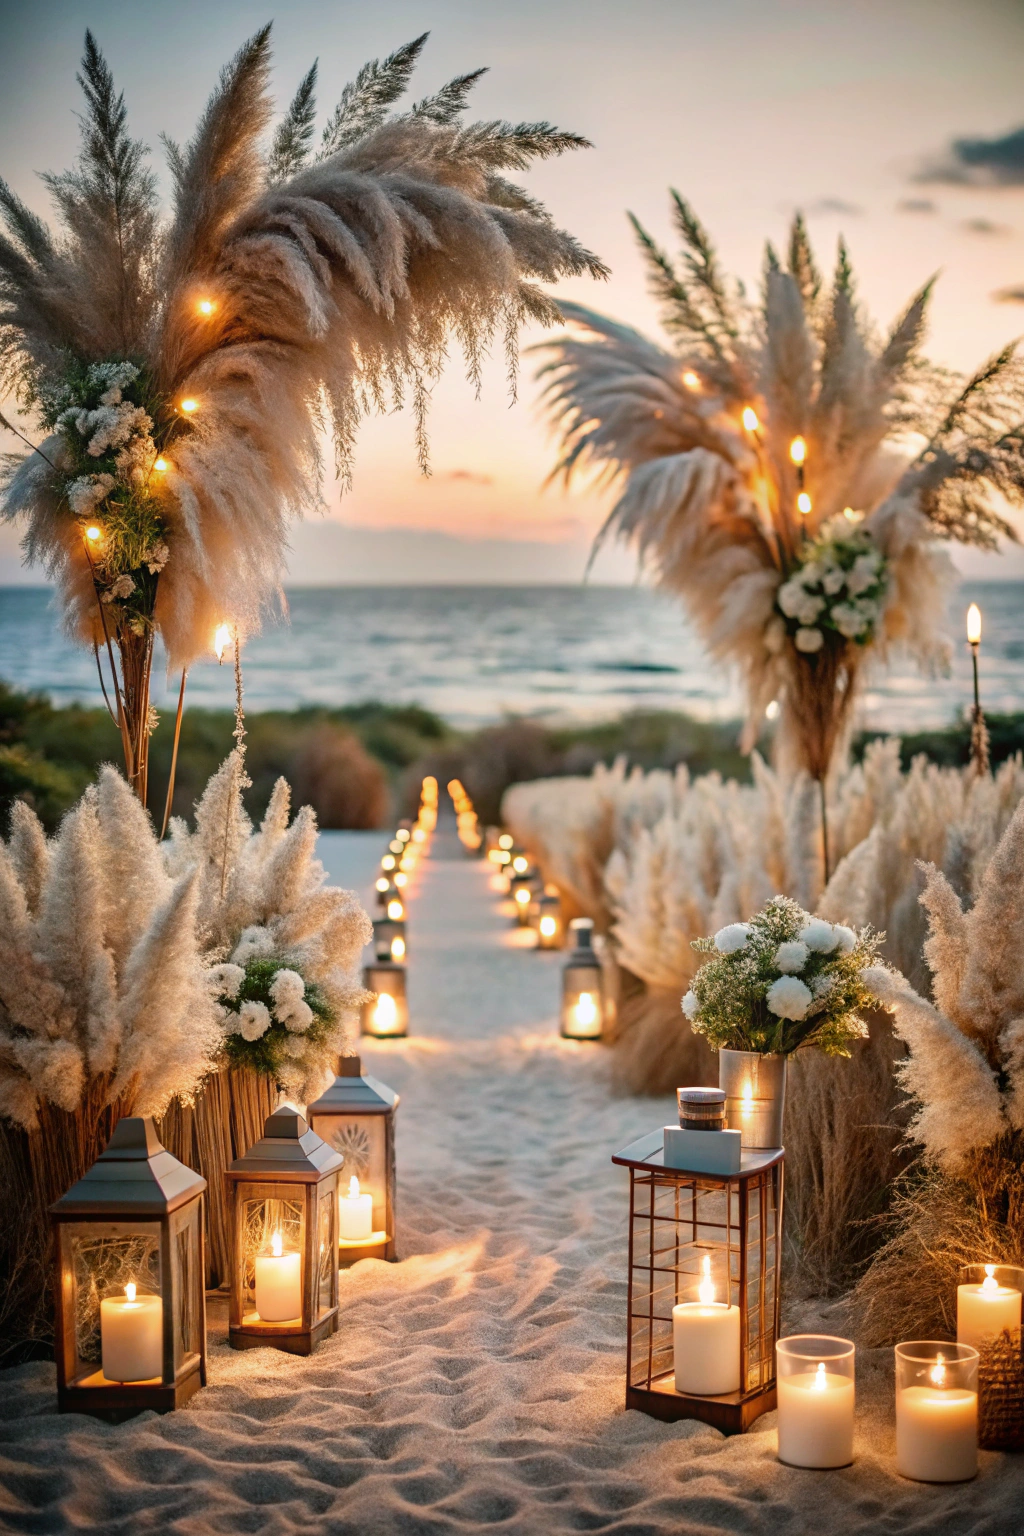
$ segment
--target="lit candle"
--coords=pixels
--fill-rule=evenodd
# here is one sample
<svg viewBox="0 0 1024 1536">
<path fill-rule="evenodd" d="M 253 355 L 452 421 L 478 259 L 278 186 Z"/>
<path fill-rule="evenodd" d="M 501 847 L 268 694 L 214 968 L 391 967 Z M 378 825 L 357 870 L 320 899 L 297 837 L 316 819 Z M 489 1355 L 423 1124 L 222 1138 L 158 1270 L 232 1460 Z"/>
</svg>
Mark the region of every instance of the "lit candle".
<svg viewBox="0 0 1024 1536">
<path fill-rule="evenodd" d="M 1000 1285 L 994 1276 L 995 1265 L 985 1264 L 985 1280 L 978 1284 L 961 1284 L 957 1290 L 957 1342 L 979 1348 L 982 1343 L 993 1339 L 1005 1329 L 1015 1332 L 1020 1331 L 1022 1311 L 1022 1292 L 1018 1289 Z"/>
<path fill-rule="evenodd" d="M 298 1251 L 284 1253 L 281 1232 L 275 1232 L 272 1237 L 270 1254 L 257 1255 L 255 1261 L 255 1304 L 260 1320 L 267 1322 L 284 1322 L 299 1318 L 302 1312 L 301 1291 L 301 1255 Z"/>
<path fill-rule="evenodd" d="M 372 1195 L 360 1193 L 359 1178 L 354 1175 L 350 1179 L 349 1192 L 339 1198 L 339 1234 L 342 1239 L 347 1241 L 367 1239 L 372 1235 L 373 1228 L 372 1211 Z"/>
<path fill-rule="evenodd" d="M 828 1369 L 823 1359 L 812 1370 L 799 1370 L 790 1375 L 780 1373 L 777 1386 L 778 1414 L 778 1457 L 784 1463 L 805 1468 L 834 1468 L 849 1465 L 853 1459 L 855 1384 L 850 1376 Z"/>
<path fill-rule="evenodd" d="M 400 936 L 395 936 L 391 942 L 391 959 L 398 964 L 404 960 L 406 952 L 405 940 Z"/>
<path fill-rule="evenodd" d="M 159 1295 L 138 1295 L 135 1283 L 126 1284 L 124 1298 L 117 1297 L 101 1299 L 101 1350 L 102 1374 L 108 1381 L 135 1382 L 163 1378 L 163 1302 Z"/>
<path fill-rule="evenodd" d="M 588 991 L 582 991 L 573 1009 L 573 1033 L 582 1036 L 594 1036 L 600 1034 L 601 1030 L 600 1012 L 593 994 Z"/>
<path fill-rule="evenodd" d="M 397 1027 L 397 1006 L 395 998 L 390 993 L 380 993 L 373 1009 L 373 1033 L 382 1035 L 394 1032 Z"/>
<path fill-rule="evenodd" d="M 940 1350 L 929 1370 L 915 1372 L 919 1380 L 901 1386 L 900 1349 L 914 1346 L 897 1347 L 896 1436 L 896 1469 L 902 1476 L 921 1482 L 953 1482 L 971 1479 L 977 1474 L 977 1440 L 978 1400 L 976 1386 L 977 1353 L 952 1344 L 949 1349 L 973 1356 L 973 1385 L 958 1384 L 970 1379 L 969 1373 L 957 1369 L 964 1363 L 954 1354 L 948 1363 Z"/>
<path fill-rule="evenodd" d="M 557 920 L 552 916 L 546 915 L 539 918 L 539 933 L 542 938 L 547 939 L 551 939 L 556 935 L 557 929 Z"/>
<path fill-rule="evenodd" d="M 698 1302 L 677 1304 L 672 1310 L 675 1384 L 677 1391 L 691 1395 L 712 1396 L 738 1391 L 740 1386 L 740 1309 L 725 1302 L 716 1302 L 716 1289 L 711 1275 L 709 1255 L 705 1254 L 702 1263 L 702 1278 L 698 1287 Z"/>
<path fill-rule="evenodd" d="M 402 921 L 405 915 L 403 903 L 397 898 L 389 901 L 387 907 L 387 915 L 390 920 L 395 921 Z"/>
</svg>

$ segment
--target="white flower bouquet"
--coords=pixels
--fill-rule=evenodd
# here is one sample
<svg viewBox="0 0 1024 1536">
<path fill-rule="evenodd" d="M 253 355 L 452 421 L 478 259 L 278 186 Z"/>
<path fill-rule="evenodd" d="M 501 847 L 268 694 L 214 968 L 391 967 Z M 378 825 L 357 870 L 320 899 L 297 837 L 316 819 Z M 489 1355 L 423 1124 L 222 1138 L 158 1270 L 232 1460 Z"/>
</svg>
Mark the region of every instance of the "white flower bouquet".
<svg viewBox="0 0 1024 1536">
<path fill-rule="evenodd" d="M 851 527 L 845 515 L 829 520 L 817 538 L 802 547 L 798 566 L 777 591 L 776 602 L 796 649 L 806 654 L 814 654 L 830 641 L 843 647 L 848 641 L 863 647 L 873 642 L 885 605 L 888 589 L 888 562 L 867 531 Z"/>
<path fill-rule="evenodd" d="M 306 980 L 286 959 L 267 953 L 260 936 L 271 937 L 266 929 L 245 931 L 232 961 L 215 965 L 207 972 L 208 987 L 220 1005 L 225 1054 L 231 1066 L 245 1066 L 274 1079 L 287 1091 L 305 1097 L 303 1090 L 315 1077 L 336 1016 L 319 986 Z"/>
<path fill-rule="evenodd" d="M 748 923 L 731 923 L 711 937 L 692 941 L 694 949 L 711 957 L 696 972 L 691 989 L 682 998 L 682 1009 L 695 1031 L 715 1050 L 727 1049 L 786 1055 L 804 1046 L 817 1046 L 829 1055 L 849 1056 L 851 1043 L 867 1036 L 867 1028 L 856 1011 L 875 1002 L 862 977 L 866 967 L 879 966 L 878 950 L 885 936 L 814 918 L 789 897 L 775 896 Z"/>
</svg>

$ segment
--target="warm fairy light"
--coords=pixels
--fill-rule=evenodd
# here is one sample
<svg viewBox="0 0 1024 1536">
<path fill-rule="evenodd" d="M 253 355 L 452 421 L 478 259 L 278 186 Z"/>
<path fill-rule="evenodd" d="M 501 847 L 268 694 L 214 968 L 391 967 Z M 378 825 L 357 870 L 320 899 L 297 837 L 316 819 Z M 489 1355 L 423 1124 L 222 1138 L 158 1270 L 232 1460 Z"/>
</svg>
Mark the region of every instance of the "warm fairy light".
<svg viewBox="0 0 1024 1536">
<path fill-rule="evenodd" d="M 181 401 L 181 410 L 187 414 L 195 412 L 198 408 L 198 401 L 188 396 Z"/>
<path fill-rule="evenodd" d="M 806 492 L 800 492 L 797 498 L 797 507 L 799 512 L 803 515 L 808 515 L 812 509 L 812 503 L 810 495 Z"/>
<path fill-rule="evenodd" d="M 398 936 L 392 940 L 390 952 L 392 961 L 397 963 L 404 960 L 406 952 L 405 940 L 402 937 Z"/>
<path fill-rule="evenodd" d="M 715 1303 L 716 1297 L 716 1288 L 711 1275 L 711 1265 L 710 1256 L 706 1254 L 702 1258 L 702 1277 L 698 1287 L 698 1295 L 700 1303 L 704 1305 L 711 1305 Z"/>
<path fill-rule="evenodd" d="M 522 906 L 528 905 L 531 899 L 531 893 L 527 888 L 521 887 L 516 890 L 514 898 L 517 903 Z"/>
<path fill-rule="evenodd" d="M 585 1027 L 592 1026 L 597 1020 L 597 1009 L 592 993 L 585 991 L 580 993 L 576 1008 L 576 1017 L 578 1025 Z"/>
<path fill-rule="evenodd" d="M 981 613 L 977 604 L 972 603 L 968 608 L 966 625 L 967 631 L 967 640 L 969 644 L 976 645 L 980 643 L 982 628 Z"/>
<path fill-rule="evenodd" d="M 273 1257 L 281 1257 L 283 1253 L 283 1241 L 280 1231 L 275 1231 L 271 1240 L 271 1252 Z"/>
<path fill-rule="evenodd" d="M 539 931 L 542 937 L 550 938 L 555 935 L 557 928 L 557 924 L 556 920 L 553 916 L 547 915 L 540 918 Z"/>
<path fill-rule="evenodd" d="M 811 1385 L 811 1389 L 817 1391 L 824 1391 L 828 1390 L 828 1385 L 826 1377 L 826 1368 L 824 1362 L 819 1362 L 816 1369 L 815 1378 Z"/>
<path fill-rule="evenodd" d="M 984 1265 L 986 1277 L 982 1283 L 981 1288 L 982 1293 L 990 1296 L 999 1292 L 999 1286 L 994 1274 L 995 1266 L 991 1264 Z"/>
<path fill-rule="evenodd" d="M 215 631 L 213 646 L 215 654 L 219 662 L 222 661 L 224 653 L 231 641 L 231 630 L 227 624 L 220 624 Z"/>
<path fill-rule="evenodd" d="M 747 406 L 742 413 L 742 423 L 745 429 L 749 432 L 754 432 L 758 429 L 759 423 L 756 413 L 751 407 Z"/>
<path fill-rule="evenodd" d="M 529 866 L 529 860 L 523 855 L 518 855 L 512 859 L 512 868 L 517 874 L 521 874 L 525 873 Z"/>
<path fill-rule="evenodd" d="M 197 306 L 198 312 L 204 316 L 209 316 L 215 311 L 215 305 L 210 299 L 201 299 Z"/>
<path fill-rule="evenodd" d="M 766 718 L 770 720 L 774 720 L 778 718 L 780 711 L 780 706 L 778 700 L 771 700 L 766 707 L 765 712 Z"/>
<path fill-rule="evenodd" d="M 101 529 L 95 525 L 88 525 L 85 530 L 85 538 L 90 542 L 95 543 L 99 541 L 101 537 Z"/>
<path fill-rule="evenodd" d="M 790 456 L 791 460 L 795 465 L 799 466 L 804 464 L 806 459 L 806 443 L 804 438 L 799 435 L 792 440 L 790 447 Z"/>
<path fill-rule="evenodd" d="M 407 884 L 408 876 L 404 871 L 397 871 L 393 877 L 394 884 L 397 888 L 402 889 Z"/>
<path fill-rule="evenodd" d="M 402 902 L 397 899 L 393 899 L 388 903 L 387 910 L 387 915 L 390 920 L 395 921 L 401 921 L 404 917 L 404 907 Z"/>
<path fill-rule="evenodd" d="M 514 838 L 510 834 L 504 833 L 498 837 L 498 845 L 500 849 L 509 850 L 514 846 Z"/>
<path fill-rule="evenodd" d="M 396 858 L 391 854 L 386 854 L 381 860 L 381 868 L 388 871 L 394 870 L 396 866 Z"/>
<path fill-rule="evenodd" d="M 350 1178 L 349 1185 L 348 1198 L 353 1199 L 359 1198 L 360 1192 L 360 1188 L 358 1176 L 353 1174 Z"/>
<path fill-rule="evenodd" d="M 692 371 L 685 371 L 682 377 L 682 381 L 687 388 L 693 391 L 699 391 L 701 387 L 701 381 L 698 375 Z"/>
<path fill-rule="evenodd" d="M 391 881 L 387 878 L 381 875 L 376 882 L 376 889 L 382 893 L 387 891 L 390 887 Z"/>
<path fill-rule="evenodd" d="M 128 1282 L 125 1287 L 125 1293 L 127 1301 L 132 1304 L 136 1299 L 137 1288 L 135 1282 Z"/>
<path fill-rule="evenodd" d="M 154 461 L 154 470 L 160 473 L 164 473 L 170 469 L 170 462 L 161 456 Z"/>
<path fill-rule="evenodd" d="M 933 1385 L 940 1387 L 945 1386 L 946 1376 L 946 1368 L 943 1354 L 939 1352 L 936 1358 L 936 1363 L 929 1372 L 929 1378 Z"/>
<path fill-rule="evenodd" d="M 376 1029 L 382 1032 L 392 1031 L 395 1027 L 397 1020 L 397 1009 L 394 997 L 387 993 L 381 993 L 378 997 L 374 1012 L 374 1020 Z"/>
</svg>

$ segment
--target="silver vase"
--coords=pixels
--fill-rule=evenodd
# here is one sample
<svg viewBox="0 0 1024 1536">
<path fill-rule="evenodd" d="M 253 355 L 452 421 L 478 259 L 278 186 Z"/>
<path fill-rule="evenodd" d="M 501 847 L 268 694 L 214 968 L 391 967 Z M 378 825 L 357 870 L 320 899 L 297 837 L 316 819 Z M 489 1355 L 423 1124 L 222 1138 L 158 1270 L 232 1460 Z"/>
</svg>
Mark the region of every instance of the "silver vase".
<svg viewBox="0 0 1024 1536">
<path fill-rule="evenodd" d="M 723 1049 L 719 1053 L 719 1087 L 726 1092 L 726 1117 L 728 1129 L 741 1131 L 741 1144 L 744 1149 L 757 1150 L 781 1148 L 785 1102 L 787 1058 L 782 1055 Z"/>
</svg>

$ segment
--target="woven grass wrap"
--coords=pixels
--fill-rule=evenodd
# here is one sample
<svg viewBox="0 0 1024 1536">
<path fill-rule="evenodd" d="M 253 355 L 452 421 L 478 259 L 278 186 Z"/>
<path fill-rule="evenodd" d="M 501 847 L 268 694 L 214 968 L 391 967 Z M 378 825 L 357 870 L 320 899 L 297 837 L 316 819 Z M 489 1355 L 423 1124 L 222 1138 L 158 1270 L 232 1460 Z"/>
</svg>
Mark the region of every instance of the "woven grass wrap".
<svg viewBox="0 0 1024 1536">
<path fill-rule="evenodd" d="M 1020 1330 L 1004 1330 L 997 1338 L 979 1346 L 979 1446 L 991 1450 L 1024 1450 L 1024 1357 L 1022 1353 Z"/>
</svg>

